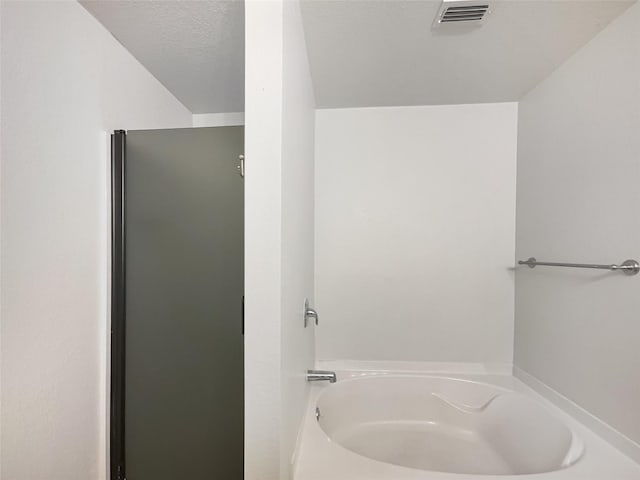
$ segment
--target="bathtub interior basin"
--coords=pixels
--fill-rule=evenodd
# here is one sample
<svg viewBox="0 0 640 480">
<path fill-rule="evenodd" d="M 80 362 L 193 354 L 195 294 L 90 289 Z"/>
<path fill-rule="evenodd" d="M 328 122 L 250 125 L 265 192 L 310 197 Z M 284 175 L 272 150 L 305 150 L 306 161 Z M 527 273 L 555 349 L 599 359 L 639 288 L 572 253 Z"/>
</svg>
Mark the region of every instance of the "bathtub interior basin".
<svg viewBox="0 0 640 480">
<path fill-rule="evenodd" d="M 489 384 L 441 377 L 399 376 L 376 376 L 343 381 L 329 387 L 318 398 L 317 407 L 318 423 L 329 439 L 354 453 L 379 461 L 416 469 L 453 473 L 492 475 L 512 475 L 542 473 L 563 469 L 578 461 L 584 450 L 583 443 L 567 426 L 534 400 L 524 395 Z"/>
</svg>

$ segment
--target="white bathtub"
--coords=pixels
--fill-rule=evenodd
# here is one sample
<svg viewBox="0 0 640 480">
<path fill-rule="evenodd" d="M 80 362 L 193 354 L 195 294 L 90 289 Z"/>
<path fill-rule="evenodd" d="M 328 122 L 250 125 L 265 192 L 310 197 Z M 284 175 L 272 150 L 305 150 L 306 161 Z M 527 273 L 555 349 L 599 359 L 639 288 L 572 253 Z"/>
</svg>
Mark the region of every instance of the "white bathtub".
<svg viewBox="0 0 640 480">
<path fill-rule="evenodd" d="M 505 376 L 398 374 L 342 371 L 338 373 L 338 383 L 313 386 L 295 467 L 295 480 L 383 480 L 465 479 L 480 476 L 484 479 L 522 479 L 523 474 L 535 479 L 616 480 L 640 480 L 640 467 L 512 377 Z"/>
</svg>

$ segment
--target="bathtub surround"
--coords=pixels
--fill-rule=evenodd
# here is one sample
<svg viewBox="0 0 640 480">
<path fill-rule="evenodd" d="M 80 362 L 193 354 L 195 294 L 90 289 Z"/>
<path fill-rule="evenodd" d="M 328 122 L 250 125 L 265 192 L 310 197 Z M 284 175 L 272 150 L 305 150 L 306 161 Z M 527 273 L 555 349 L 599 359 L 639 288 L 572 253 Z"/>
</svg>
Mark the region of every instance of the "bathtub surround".
<svg viewBox="0 0 640 480">
<path fill-rule="evenodd" d="M 640 170 L 640 4 L 635 4 L 521 100 L 519 111 L 517 213 L 517 259 L 531 256 L 550 261 L 613 263 L 640 256 L 640 195 L 637 188 Z M 515 365 L 619 431 L 640 445 L 640 351 L 638 347 L 640 336 L 640 278 L 592 271 L 535 268 L 518 270 L 516 277 Z"/>
<path fill-rule="evenodd" d="M 398 374 L 408 374 L 429 372 L 431 374 L 445 375 L 450 374 L 489 375 L 512 375 L 514 366 L 510 363 L 486 363 L 439 362 L 385 361 L 345 360 L 330 360 L 328 361 L 316 361 L 316 369 L 333 371 L 342 370 L 365 372 L 392 372 Z"/>
<path fill-rule="evenodd" d="M 279 0 L 274 1 L 247 1 L 245 5 L 246 31 L 246 114 L 245 147 L 246 165 L 245 188 L 246 196 L 245 371 L 245 479 L 250 480 L 288 479 L 299 429 L 307 403 L 308 389 L 304 372 L 314 364 L 314 326 L 303 327 L 303 302 L 305 297 L 313 298 L 313 250 L 314 134 L 315 106 L 298 1 Z"/>
<path fill-rule="evenodd" d="M 513 370 L 513 375 L 519 380 L 561 409 L 601 438 L 609 443 L 637 463 L 640 464 L 640 445 L 621 433 L 605 422 L 582 407 L 518 367 L 514 365 Z"/>
<path fill-rule="evenodd" d="M 318 110 L 316 116 L 316 298 L 321 320 L 317 335 L 317 360 L 335 359 L 492 363 L 512 363 L 513 336 L 513 273 L 515 214 L 517 103 L 501 104 Z"/>
<path fill-rule="evenodd" d="M 106 478 L 107 418 L 107 261 L 109 160 L 107 132 L 115 128 L 162 128 L 191 126 L 191 113 L 168 91 L 77 2 L 2 2 L 2 181 L 1 296 L 2 407 L 1 472 L 2 479 L 88 480 Z"/>
</svg>

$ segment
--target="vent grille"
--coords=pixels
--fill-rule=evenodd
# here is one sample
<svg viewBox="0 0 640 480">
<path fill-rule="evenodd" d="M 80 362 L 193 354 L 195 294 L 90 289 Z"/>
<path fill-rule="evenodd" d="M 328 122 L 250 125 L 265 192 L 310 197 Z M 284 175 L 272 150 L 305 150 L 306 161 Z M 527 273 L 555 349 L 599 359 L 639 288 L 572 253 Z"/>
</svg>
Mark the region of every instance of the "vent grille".
<svg viewBox="0 0 640 480">
<path fill-rule="evenodd" d="M 467 21 L 478 21 L 482 20 L 487 12 L 489 7 L 486 3 L 482 5 L 464 6 L 453 6 L 446 8 L 440 20 L 441 23 Z"/>
<path fill-rule="evenodd" d="M 436 25 L 449 23 L 454 24 L 459 23 L 472 22 L 477 24 L 482 22 L 490 11 L 490 5 L 487 3 L 477 3 L 466 1 L 450 1 L 445 0 L 442 5 L 435 23 Z"/>
</svg>

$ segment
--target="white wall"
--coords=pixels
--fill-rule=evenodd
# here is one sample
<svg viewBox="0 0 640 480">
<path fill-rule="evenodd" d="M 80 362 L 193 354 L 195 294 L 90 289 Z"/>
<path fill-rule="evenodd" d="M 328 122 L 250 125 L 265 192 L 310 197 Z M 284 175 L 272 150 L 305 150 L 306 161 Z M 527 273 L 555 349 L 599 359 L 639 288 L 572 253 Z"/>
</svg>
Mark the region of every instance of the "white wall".
<svg viewBox="0 0 640 480">
<path fill-rule="evenodd" d="M 299 1 L 284 0 L 283 42 L 282 165 L 282 294 L 281 366 L 283 374 L 282 397 L 281 405 L 283 422 L 281 460 L 281 477 L 288 478 L 291 472 L 291 461 L 306 405 L 308 386 L 305 375 L 307 369 L 313 368 L 315 360 L 315 347 L 314 326 L 311 321 L 305 330 L 303 318 L 304 297 L 309 297 L 312 306 L 314 301 L 314 173 L 315 133 L 315 100 L 308 60 Z"/>
<path fill-rule="evenodd" d="M 519 109 L 517 225 L 517 258 L 536 257 L 540 260 L 597 263 L 617 263 L 629 258 L 640 259 L 640 193 L 637 186 L 640 181 L 640 4 L 635 4 L 523 99 Z M 538 268 L 519 270 L 516 277 L 516 313 L 515 364 L 634 440 L 640 443 L 640 320 L 640 278 L 602 272 Z"/>
<path fill-rule="evenodd" d="M 313 294 L 313 213 L 314 103 L 298 1 L 246 1 L 245 16 L 246 22 L 245 147 L 246 165 L 245 188 L 245 223 L 246 227 L 245 268 L 245 476 L 246 480 L 288 478 L 291 474 L 291 460 L 307 395 L 307 386 L 304 376 L 305 370 L 314 366 L 314 327 L 303 328 L 303 298 Z"/>
<path fill-rule="evenodd" d="M 517 104 L 503 104 L 327 110 L 318 110 L 316 118 L 316 295 L 320 321 L 317 337 L 317 357 L 321 360 L 343 359 L 466 362 L 512 362 L 513 337 L 513 281 Z"/>
<path fill-rule="evenodd" d="M 244 112 L 232 112 L 228 113 L 221 113 L 199 114 L 193 114 L 192 119 L 193 123 L 193 127 L 207 127 L 230 126 L 240 126 L 244 125 Z"/>
<path fill-rule="evenodd" d="M 282 238 L 281 198 L 282 106 L 282 37 L 283 7 L 280 1 L 249 1 L 245 2 L 245 249 L 245 480 L 269 480 L 279 478 L 281 421 L 280 398 L 281 371 L 280 358 Z"/>
<path fill-rule="evenodd" d="M 312 306 L 314 299 L 314 166 L 315 144 L 315 104 L 299 1 L 284 0 L 283 44 L 282 152 L 282 328 L 281 335 L 283 384 L 281 409 L 283 420 L 281 462 L 281 477 L 289 478 L 291 474 L 291 464 L 298 432 L 307 403 L 308 385 L 305 375 L 307 369 L 312 368 L 315 362 L 315 328 L 311 321 L 305 330 L 303 316 L 304 298 L 308 297 Z"/>
<path fill-rule="evenodd" d="M 88 480 L 105 477 L 106 422 L 107 242 L 108 131 L 118 128 L 150 128 L 191 126 L 191 113 L 142 67 L 90 14 L 75 2 L 2 2 L 2 98 L 1 235 L 2 479 Z"/>
</svg>

